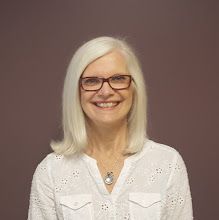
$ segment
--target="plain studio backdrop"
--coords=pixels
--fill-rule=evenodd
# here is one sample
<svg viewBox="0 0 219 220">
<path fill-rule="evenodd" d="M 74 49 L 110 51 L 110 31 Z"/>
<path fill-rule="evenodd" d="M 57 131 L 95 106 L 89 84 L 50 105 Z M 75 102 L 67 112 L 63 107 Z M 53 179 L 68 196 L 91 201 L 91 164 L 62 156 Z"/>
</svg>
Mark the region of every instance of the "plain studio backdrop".
<svg viewBox="0 0 219 220">
<path fill-rule="evenodd" d="M 74 52 L 83 42 L 102 35 L 119 36 L 125 37 L 136 50 L 143 67 L 149 98 L 149 122 L 148 131 L 150 138 L 158 142 L 167 144 L 176 148 L 184 158 L 188 170 L 193 200 L 194 214 L 196 220 L 219 219 L 218 208 L 218 156 L 219 150 L 218 146 L 219 82 L 219 5 L 218 1 L 166 0 L 91 0 L 64 0 L 12 1 L 8 0 L 0 2 L 0 98 L 0 134 L 1 200 L 1 211 L 0 218 L 8 220 L 23 220 L 27 218 L 30 188 L 33 173 L 37 165 L 51 150 L 49 145 L 50 139 L 57 139 L 62 136 L 61 125 L 61 99 L 63 82 L 68 64 Z"/>
</svg>

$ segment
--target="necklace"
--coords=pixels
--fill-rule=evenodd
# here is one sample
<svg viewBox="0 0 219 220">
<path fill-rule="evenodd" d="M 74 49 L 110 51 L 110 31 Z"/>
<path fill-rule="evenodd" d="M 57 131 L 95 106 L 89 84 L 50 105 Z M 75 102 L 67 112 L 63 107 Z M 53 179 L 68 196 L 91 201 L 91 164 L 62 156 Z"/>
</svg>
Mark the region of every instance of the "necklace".
<svg viewBox="0 0 219 220">
<path fill-rule="evenodd" d="M 105 184 L 110 185 L 113 183 L 114 179 L 114 177 L 113 172 L 107 172 L 106 177 L 105 175 L 104 180 Z"/>
<path fill-rule="evenodd" d="M 114 182 L 114 176 L 113 171 L 107 171 L 109 169 L 106 169 L 106 168 L 100 159 L 99 161 L 105 170 L 106 172 L 106 176 L 105 174 L 103 178 L 105 184 L 110 185 Z M 118 158 L 115 157 L 116 160 L 113 167 L 112 166 L 112 170 L 114 170 L 115 167 L 118 162 Z"/>
</svg>

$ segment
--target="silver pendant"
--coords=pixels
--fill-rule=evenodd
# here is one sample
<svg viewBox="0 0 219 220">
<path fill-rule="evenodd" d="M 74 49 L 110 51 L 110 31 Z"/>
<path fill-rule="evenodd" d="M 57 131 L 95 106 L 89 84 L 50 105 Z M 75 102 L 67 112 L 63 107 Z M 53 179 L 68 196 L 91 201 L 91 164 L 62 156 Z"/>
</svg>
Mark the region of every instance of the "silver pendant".
<svg viewBox="0 0 219 220">
<path fill-rule="evenodd" d="M 107 185 L 111 185 L 113 182 L 113 172 L 107 172 L 107 174 L 104 178 L 104 181 Z"/>
</svg>

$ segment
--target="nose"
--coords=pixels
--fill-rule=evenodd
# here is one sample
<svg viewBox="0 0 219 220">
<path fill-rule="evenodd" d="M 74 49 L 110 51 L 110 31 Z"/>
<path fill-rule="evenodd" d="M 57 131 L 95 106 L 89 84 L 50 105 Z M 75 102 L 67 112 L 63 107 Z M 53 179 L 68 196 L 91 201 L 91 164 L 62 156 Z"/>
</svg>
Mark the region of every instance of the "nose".
<svg viewBox="0 0 219 220">
<path fill-rule="evenodd" d="M 102 88 L 98 91 L 98 94 L 104 96 L 109 96 L 115 93 L 114 92 L 114 91 L 111 87 L 107 81 L 103 82 Z"/>
</svg>

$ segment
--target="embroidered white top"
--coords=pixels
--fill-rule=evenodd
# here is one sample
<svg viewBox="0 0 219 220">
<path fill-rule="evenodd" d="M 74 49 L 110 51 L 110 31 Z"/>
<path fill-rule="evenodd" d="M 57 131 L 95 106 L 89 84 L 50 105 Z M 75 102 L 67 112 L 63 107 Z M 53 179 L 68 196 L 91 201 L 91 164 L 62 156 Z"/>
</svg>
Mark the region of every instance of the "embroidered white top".
<svg viewBox="0 0 219 220">
<path fill-rule="evenodd" d="M 38 166 L 33 177 L 31 190 L 28 220 L 88 220 L 92 219 L 99 220 L 123 220 L 127 219 L 148 220 L 189 220 L 193 219 L 192 208 L 192 204 L 188 177 L 185 165 L 182 158 L 176 150 L 168 146 L 148 140 L 145 145 L 142 151 L 129 157 L 125 160 L 123 168 L 111 193 L 107 191 L 97 166 L 96 160 L 84 154 L 67 157 L 61 156 L 54 153 L 49 154 Z"/>
</svg>

